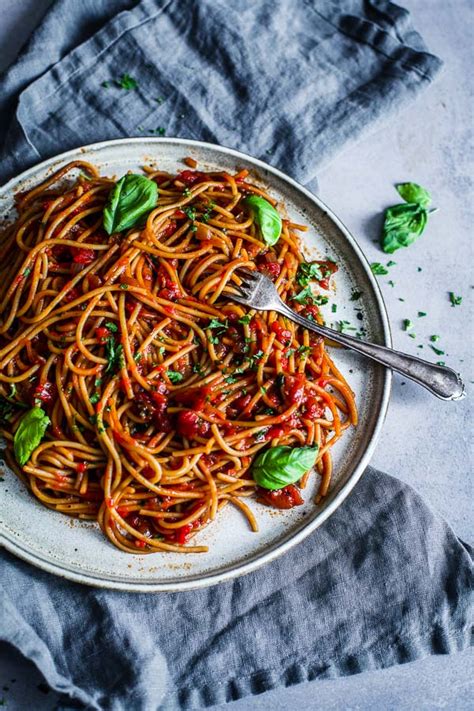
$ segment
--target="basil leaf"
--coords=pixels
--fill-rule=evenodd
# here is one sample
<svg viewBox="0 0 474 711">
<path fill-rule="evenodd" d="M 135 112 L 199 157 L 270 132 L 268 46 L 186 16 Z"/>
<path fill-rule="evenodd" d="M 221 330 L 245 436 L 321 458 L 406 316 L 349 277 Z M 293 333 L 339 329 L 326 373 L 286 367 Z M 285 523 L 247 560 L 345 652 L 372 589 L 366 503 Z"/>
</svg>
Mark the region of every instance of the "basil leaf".
<svg viewBox="0 0 474 711">
<path fill-rule="evenodd" d="M 278 240 L 281 234 L 282 226 L 282 221 L 280 216 L 276 209 L 267 201 L 261 197 L 256 195 L 251 195 L 243 200 L 244 204 L 250 207 L 254 215 L 255 220 L 261 232 L 264 241 L 269 245 L 274 245 Z"/>
<path fill-rule="evenodd" d="M 14 452 L 17 462 L 22 466 L 27 462 L 33 452 L 40 443 L 48 426 L 50 423 L 50 419 L 46 413 L 39 407 L 34 407 L 23 416 L 15 433 L 14 438 Z"/>
<path fill-rule="evenodd" d="M 429 192 L 418 184 L 411 182 L 396 184 L 396 188 L 401 197 L 408 203 L 418 203 L 421 207 L 426 208 L 431 204 L 431 196 Z"/>
<path fill-rule="evenodd" d="M 393 206 L 386 210 L 382 238 L 382 247 L 384 252 L 392 254 L 401 247 L 406 247 L 410 245 L 421 235 L 425 228 L 428 217 L 427 209 L 415 203 L 406 203 Z"/>
<path fill-rule="evenodd" d="M 296 482 L 310 469 L 314 466 L 318 453 L 318 445 L 313 447 L 309 446 L 298 448 L 287 446 L 277 446 L 260 453 L 254 461 L 252 469 L 253 478 L 259 486 L 271 490 L 276 490 Z"/>
<path fill-rule="evenodd" d="M 142 175 L 128 174 L 121 178 L 110 192 L 107 203 L 104 209 L 103 218 L 104 227 L 108 235 L 130 229 L 135 225 L 156 206 L 158 195 L 158 189 L 156 183 Z"/>
</svg>

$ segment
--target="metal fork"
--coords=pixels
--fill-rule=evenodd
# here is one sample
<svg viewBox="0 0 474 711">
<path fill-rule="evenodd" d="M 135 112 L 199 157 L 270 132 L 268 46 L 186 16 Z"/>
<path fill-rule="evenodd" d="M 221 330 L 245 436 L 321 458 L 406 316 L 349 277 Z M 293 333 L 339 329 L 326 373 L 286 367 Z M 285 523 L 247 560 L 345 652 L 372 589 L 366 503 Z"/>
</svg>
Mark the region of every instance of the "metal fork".
<svg viewBox="0 0 474 711">
<path fill-rule="evenodd" d="M 450 368 L 425 361 L 417 357 L 380 345 L 370 343 L 321 325 L 295 312 L 282 301 L 272 281 L 263 274 L 240 267 L 234 274 L 242 280 L 240 285 L 232 284 L 233 293 L 228 295 L 235 301 L 260 311 L 275 311 L 297 323 L 303 327 L 359 353 L 399 373 L 423 386 L 439 398 L 445 400 L 461 400 L 465 394 L 465 389 L 460 375 Z"/>
</svg>

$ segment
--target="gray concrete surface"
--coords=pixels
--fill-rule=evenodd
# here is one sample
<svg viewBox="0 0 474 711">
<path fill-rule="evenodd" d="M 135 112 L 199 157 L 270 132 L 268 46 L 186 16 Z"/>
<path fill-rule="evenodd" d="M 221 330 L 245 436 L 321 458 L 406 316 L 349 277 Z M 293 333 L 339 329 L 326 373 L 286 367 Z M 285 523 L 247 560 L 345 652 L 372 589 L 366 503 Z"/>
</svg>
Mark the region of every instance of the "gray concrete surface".
<svg viewBox="0 0 474 711">
<path fill-rule="evenodd" d="M 431 218 L 429 228 L 417 244 L 396 254 L 389 276 L 380 278 L 390 317 L 396 347 L 437 360 L 429 348 L 429 334 L 440 334 L 441 340 L 436 344 L 447 353 L 439 358 L 463 373 L 471 396 L 459 404 L 443 403 L 401 378 L 395 378 L 391 406 L 373 464 L 413 485 L 452 526 L 459 536 L 472 542 L 473 460 L 469 429 L 472 425 L 473 365 L 472 355 L 473 245 L 474 202 L 472 186 L 474 109 L 472 71 L 474 56 L 474 7 L 471 0 L 400 0 L 414 15 L 415 24 L 432 50 L 447 62 L 441 77 L 419 100 L 374 133 L 348 149 L 319 174 L 320 194 L 358 238 L 370 261 L 388 261 L 376 245 L 382 210 L 397 199 L 393 183 L 408 180 L 418 182 L 431 191 L 439 211 Z M 342 679 L 314 682 L 236 702 L 225 707 L 239 711 L 250 709 L 258 711 L 296 709 L 348 711 L 426 711 L 447 708 L 457 711 L 474 709 L 473 654 L 469 651 L 450 657 L 433 657 L 411 664 Z M 0 685 L 9 688 L 0 693 L 9 711 L 57 709 L 58 697 L 52 692 L 46 694 L 36 688 L 42 680 L 35 668 L 6 645 L 0 649 Z M 37 22 L 50 0 L 0 0 L 0 66 L 12 60 L 33 25 Z M 415 322 L 417 339 L 410 339 L 400 326 L 405 317 Z M 460 307 L 450 306 L 448 291 L 464 296 Z M 428 312 L 425 318 L 417 319 L 417 311 Z"/>
</svg>

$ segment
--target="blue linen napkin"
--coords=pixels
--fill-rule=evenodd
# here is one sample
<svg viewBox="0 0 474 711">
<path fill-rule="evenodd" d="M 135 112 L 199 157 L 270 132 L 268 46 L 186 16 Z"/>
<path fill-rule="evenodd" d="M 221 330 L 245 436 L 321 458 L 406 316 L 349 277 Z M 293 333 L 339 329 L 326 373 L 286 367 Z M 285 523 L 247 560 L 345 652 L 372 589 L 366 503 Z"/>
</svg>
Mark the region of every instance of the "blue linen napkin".
<svg viewBox="0 0 474 711">
<path fill-rule="evenodd" d="M 286 555 L 253 574 L 204 590 L 177 594 L 137 595 L 90 589 L 43 573 L 3 553 L 3 612 L 0 635 L 36 663 L 51 686 L 98 710 L 200 708 L 302 681 L 352 674 L 463 648 L 472 640 L 472 553 L 409 487 L 369 467 L 349 499 L 320 529 Z M 313 188 L 318 169 L 348 143 L 392 114 L 429 84 L 440 68 L 440 61 L 427 52 L 406 11 L 387 1 L 241 0 L 232 3 L 221 0 L 57 0 L 16 64 L 0 79 L 0 128 L 2 139 L 0 176 L 3 180 L 46 157 L 86 143 L 165 129 L 166 134 L 226 144 L 267 160 Z M 125 73 L 136 79 L 138 87 L 127 91 L 114 84 Z"/>
</svg>

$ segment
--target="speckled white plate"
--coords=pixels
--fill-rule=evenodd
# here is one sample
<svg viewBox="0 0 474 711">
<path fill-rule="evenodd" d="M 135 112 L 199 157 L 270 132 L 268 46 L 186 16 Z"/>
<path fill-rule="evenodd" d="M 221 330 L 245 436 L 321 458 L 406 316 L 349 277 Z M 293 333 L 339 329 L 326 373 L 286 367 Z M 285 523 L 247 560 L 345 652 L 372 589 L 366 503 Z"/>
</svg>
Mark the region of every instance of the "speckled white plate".
<svg viewBox="0 0 474 711">
<path fill-rule="evenodd" d="M 290 511 L 277 511 L 251 501 L 261 530 L 254 534 L 239 511 L 226 507 L 215 523 L 197 536 L 196 543 L 209 545 L 209 552 L 204 554 L 157 553 L 149 555 L 129 555 L 113 547 L 94 523 L 78 521 L 46 509 L 31 496 L 11 471 L 4 471 L 4 481 L 0 485 L 0 532 L 4 546 L 17 556 L 47 571 L 81 583 L 129 591 L 178 591 L 210 585 L 253 570 L 286 551 L 314 531 L 337 509 L 361 476 L 373 452 L 387 408 L 391 379 L 389 371 L 355 354 L 338 349 L 333 356 L 355 392 L 360 418 L 359 426 L 346 434 L 334 449 L 334 476 L 329 494 L 322 506 L 315 506 L 314 497 L 318 484 L 316 475 L 304 492 L 305 504 Z M 273 196 L 285 203 L 290 218 L 311 228 L 303 237 L 307 257 L 330 256 L 337 260 L 336 293 L 332 294 L 326 312 L 327 321 L 343 319 L 365 327 L 369 339 L 385 345 L 391 344 L 388 320 L 380 291 L 359 246 L 338 218 L 315 196 L 278 170 L 256 159 L 230 149 L 190 140 L 160 138 L 136 138 L 103 142 L 68 152 L 40 164 L 12 180 L 0 190 L 0 216 L 14 217 L 13 197 L 15 192 L 31 188 L 65 163 L 79 158 L 94 163 L 104 175 L 120 176 L 128 170 L 139 170 L 143 164 L 154 164 L 170 172 L 182 170 L 184 156 L 195 157 L 201 169 L 250 169 L 254 181 L 261 182 Z M 359 302 L 349 301 L 353 288 L 364 292 Z M 362 308 L 363 322 L 356 318 L 355 307 Z M 329 306 L 335 301 L 338 313 L 333 314 Z"/>
</svg>

